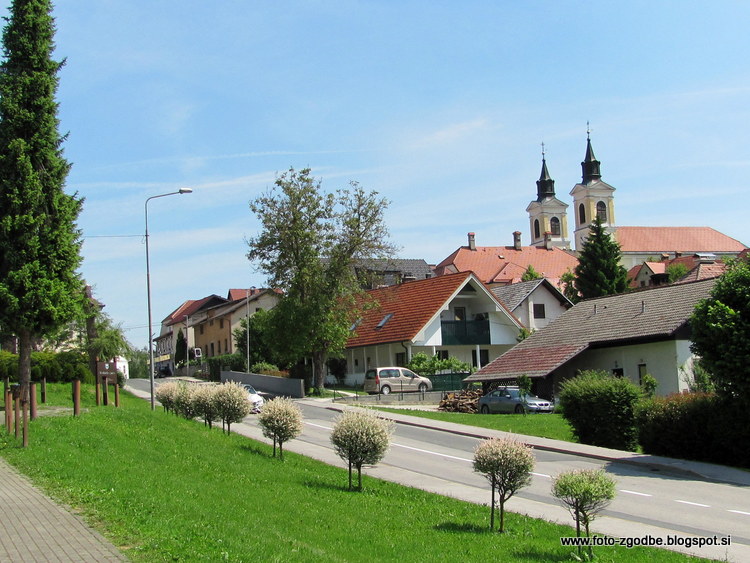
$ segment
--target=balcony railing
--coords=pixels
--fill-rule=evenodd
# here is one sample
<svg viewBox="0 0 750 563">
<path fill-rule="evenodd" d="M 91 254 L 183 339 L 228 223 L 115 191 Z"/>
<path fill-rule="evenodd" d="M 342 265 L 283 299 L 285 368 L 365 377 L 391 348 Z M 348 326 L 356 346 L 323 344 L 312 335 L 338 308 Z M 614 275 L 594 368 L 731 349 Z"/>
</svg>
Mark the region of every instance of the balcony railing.
<svg viewBox="0 0 750 563">
<path fill-rule="evenodd" d="M 475 345 L 490 344 L 490 331 L 489 320 L 479 320 L 475 321 L 441 321 L 442 345 Z"/>
</svg>

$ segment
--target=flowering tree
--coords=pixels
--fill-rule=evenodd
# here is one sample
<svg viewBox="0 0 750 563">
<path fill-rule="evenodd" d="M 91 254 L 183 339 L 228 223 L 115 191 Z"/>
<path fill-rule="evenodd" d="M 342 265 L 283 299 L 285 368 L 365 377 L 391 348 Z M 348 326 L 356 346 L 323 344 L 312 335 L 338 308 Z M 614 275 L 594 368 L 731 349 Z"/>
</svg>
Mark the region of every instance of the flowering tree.
<svg viewBox="0 0 750 563">
<path fill-rule="evenodd" d="M 261 425 L 264 436 L 273 440 L 273 455 L 276 456 L 276 445 L 279 444 L 279 457 L 283 460 L 283 443 L 296 437 L 302 432 L 302 413 L 296 404 L 289 399 L 282 397 L 278 397 L 266 403 L 262 408 L 258 417 L 259 424 Z"/>
<path fill-rule="evenodd" d="M 177 382 L 171 381 L 160 384 L 155 391 L 155 398 L 163 407 L 166 412 L 173 410 L 175 398 L 178 388 Z"/>
<path fill-rule="evenodd" d="M 226 428 L 226 432 L 229 433 L 231 424 L 239 422 L 251 412 L 251 405 L 247 397 L 247 392 L 239 383 L 233 382 L 227 382 L 217 388 L 215 392 L 218 417 L 222 419 L 222 428 Z"/>
<path fill-rule="evenodd" d="M 534 459 L 531 447 L 510 438 L 492 438 L 482 442 L 475 450 L 473 465 L 475 471 L 483 474 L 490 481 L 492 492 L 490 528 L 494 529 L 495 495 L 497 491 L 500 511 L 500 523 L 499 532 L 504 532 L 504 506 L 506 501 L 521 488 L 528 485 L 531 479 L 531 472 L 534 466 Z"/>
<path fill-rule="evenodd" d="M 191 394 L 192 406 L 192 410 L 194 414 L 203 418 L 205 424 L 212 428 L 212 423 L 219 418 L 217 395 L 218 386 L 212 385 L 196 385 L 193 389 Z"/>
<path fill-rule="evenodd" d="M 349 490 L 352 490 L 352 468 L 356 467 L 358 474 L 358 485 L 357 490 L 362 490 L 362 480 L 361 469 L 364 464 L 375 464 L 383 458 L 388 449 L 393 428 L 392 421 L 380 418 L 371 411 L 358 410 L 345 412 L 337 419 L 331 435 L 331 441 L 337 454 L 343 459 L 348 461 L 349 477 Z"/>
</svg>

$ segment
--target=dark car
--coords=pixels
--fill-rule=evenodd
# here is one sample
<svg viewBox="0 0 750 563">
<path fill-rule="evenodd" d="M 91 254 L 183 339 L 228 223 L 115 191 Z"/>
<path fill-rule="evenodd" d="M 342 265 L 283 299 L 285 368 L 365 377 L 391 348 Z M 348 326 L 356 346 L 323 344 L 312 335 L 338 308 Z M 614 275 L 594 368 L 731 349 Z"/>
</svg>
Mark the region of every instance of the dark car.
<svg viewBox="0 0 750 563">
<path fill-rule="evenodd" d="M 545 412 L 549 413 L 553 411 L 554 407 L 552 402 L 530 394 L 522 399 L 519 387 L 506 386 L 498 388 L 485 395 L 479 399 L 477 408 L 479 412 L 483 414 L 498 413 L 524 413 L 524 404 L 527 412 Z"/>
</svg>

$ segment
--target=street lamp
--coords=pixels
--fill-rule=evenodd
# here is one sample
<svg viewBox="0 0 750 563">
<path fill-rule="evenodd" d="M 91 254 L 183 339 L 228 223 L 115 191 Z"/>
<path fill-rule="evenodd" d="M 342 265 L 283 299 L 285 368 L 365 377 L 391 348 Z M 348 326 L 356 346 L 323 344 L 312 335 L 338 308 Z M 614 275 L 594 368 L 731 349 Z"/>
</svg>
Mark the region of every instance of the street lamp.
<svg viewBox="0 0 750 563">
<path fill-rule="evenodd" d="M 192 188 L 181 188 L 177 191 L 158 195 L 147 198 L 144 205 L 145 209 L 145 235 L 146 257 L 147 291 L 148 315 L 148 324 L 149 332 L 148 336 L 149 344 L 149 351 L 150 391 L 151 410 L 155 410 L 154 385 L 154 357 L 153 342 L 152 321 L 151 298 L 150 270 L 149 255 L 148 211 L 148 204 L 150 200 L 173 195 L 192 193 Z"/>
</svg>

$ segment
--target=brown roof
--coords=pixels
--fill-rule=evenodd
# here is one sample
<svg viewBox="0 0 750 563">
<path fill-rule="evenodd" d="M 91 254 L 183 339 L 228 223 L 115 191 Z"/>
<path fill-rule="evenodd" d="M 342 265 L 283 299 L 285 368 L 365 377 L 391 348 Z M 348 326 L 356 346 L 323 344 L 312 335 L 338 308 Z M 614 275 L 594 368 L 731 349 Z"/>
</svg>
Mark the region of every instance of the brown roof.
<svg viewBox="0 0 750 563">
<path fill-rule="evenodd" d="M 712 279 L 690 283 L 659 286 L 649 289 L 582 301 L 564 313 L 546 327 L 532 334 L 526 339 L 467 379 L 478 381 L 514 377 L 524 374 L 544 376 L 588 347 L 623 344 L 644 341 L 656 341 L 672 338 L 678 330 L 685 326 L 697 303 L 708 296 L 716 280 Z"/>
<path fill-rule="evenodd" d="M 187 300 L 174 311 L 167 316 L 162 322 L 167 325 L 171 325 L 184 322 L 185 316 L 191 316 L 198 311 L 208 307 L 229 302 L 227 300 L 217 295 L 214 294 L 198 300 Z"/>
<path fill-rule="evenodd" d="M 473 250 L 466 246 L 461 246 L 434 268 L 437 276 L 453 272 L 474 272 L 484 284 L 519 283 L 523 274 L 530 265 L 542 276 L 550 280 L 553 284 L 558 285 L 560 277 L 568 270 L 574 270 L 579 261 L 573 255 L 557 247 L 548 250 L 543 247 L 526 246 L 517 251 L 513 246 L 487 247 L 477 247 Z"/>
<path fill-rule="evenodd" d="M 640 227 L 618 226 L 616 230 L 616 238 L 623 252 L 656 253 L 669 252 L 692 253 L 739 253 L 745 248 L 744 244 L 710 227 Z"/>
<path fill-rule="evenodd" d="M 355 330 L 355 335 L 348 340 L 347 348 L 413 340 L 418 334 L 442 309 L 445 304 L 467 283 L 474 279 L 478 288 L 483 287 L 480 281 L 470 272 L 462 272 L 371 290 L 366 293 L 367 298 L 377 305 L 365 311 L 361 320 Z M 379 329 L 378 326 L 388 315 L 392 315 Z M 501 307 L 507 311 L 488 291 L 488 295 Z M 519 322 L 508 312 L 509 316 L 520 326 Z"/>
</svg>

